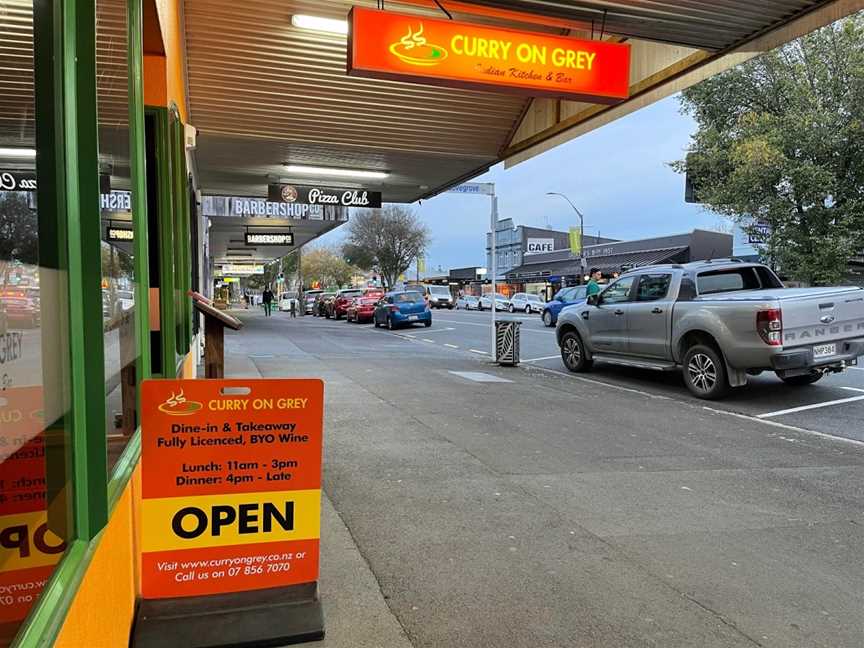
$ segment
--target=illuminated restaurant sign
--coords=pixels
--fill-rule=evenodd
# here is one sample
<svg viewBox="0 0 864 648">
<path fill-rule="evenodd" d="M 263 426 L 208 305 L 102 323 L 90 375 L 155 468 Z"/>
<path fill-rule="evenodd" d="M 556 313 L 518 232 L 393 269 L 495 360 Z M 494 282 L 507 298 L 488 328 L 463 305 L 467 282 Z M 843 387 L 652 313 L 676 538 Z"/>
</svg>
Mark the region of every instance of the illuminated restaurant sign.
<svg viewBox="0 0 864 648">
<path fill-rule="evenodd" d="M 290 232 L 252 233 L 246 232 L 245 235 L 245 245 L 266 246 L 270 245 L 275 246 L 294 246 L 294 235 Z"/>
<path fill-rule="evenodd" d="M 328 205 L 350 207 L 377 208 L 381 207 L 382 199 L 381 192 L 371 191 L 364 189 L 337 188 L 317 186 L 307 186 L 287 184 L 270 184 L 268 188 L 268 201 L 275 203 L 298 203 L 314 205 Z"/>
<path fill-rule="evenodd" d="M 117 241 L 126 242 L 134 240 L 134 233 L 133 229 L 113 227 L 107 227 L 107 241 Z"/>
<path fill-rule="evenodd" d="M 351 11 L 348 50 L 348 73 L 352 75 L 494 91 L 510 90 L 530 95 L 557 97 L 599 103 L 616 103 L 629 97 L 630 45 L 492 27 L 456 21 L 434 19 L 355 7 Z"/>
</svg>

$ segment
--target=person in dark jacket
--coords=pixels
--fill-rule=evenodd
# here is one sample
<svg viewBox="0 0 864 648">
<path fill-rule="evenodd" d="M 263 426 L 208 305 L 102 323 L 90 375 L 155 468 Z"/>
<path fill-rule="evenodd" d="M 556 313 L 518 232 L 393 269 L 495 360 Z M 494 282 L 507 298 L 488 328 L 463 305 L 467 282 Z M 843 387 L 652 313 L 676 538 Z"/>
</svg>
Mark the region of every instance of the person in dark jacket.
<svg viewBox="0 0 864 648">
<path fill-rule="evenodd" d="M 265 316 L 271 316 L 272 308 L 272 303 L 274 299 L 274 295 L 268 286 L 262 293 L 262 299 L 264 306 Z"/>
</svg>

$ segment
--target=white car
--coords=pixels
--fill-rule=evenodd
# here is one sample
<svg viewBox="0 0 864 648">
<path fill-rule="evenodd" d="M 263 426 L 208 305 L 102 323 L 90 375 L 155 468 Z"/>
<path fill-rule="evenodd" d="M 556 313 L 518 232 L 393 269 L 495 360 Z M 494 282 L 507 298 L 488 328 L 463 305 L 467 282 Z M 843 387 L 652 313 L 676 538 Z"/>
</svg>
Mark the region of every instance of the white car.
<svg viewBox="0 0 864 648">
<path fill-rule="evenodd" d="M 297 292 L 283 292 L 279 297 L 278 306 L 278 310 L 287 312 L 291 310 L 292 302 L 295 306 L 295 312 L 299 312 L 299 302 Z"/>
<path fill-rule="evenodd" d="M 503 310 L 509 310 L 510 306 L 510 301 L 503 295 L 499 293 L 496 293 L 496 310 L 502 311 Z M 492 310 L 492 300 L 490 294 L 484 294 L 479 301 L 479 310 Z"/>
<path fill-rule="evenodd" d="M 475 296 L 466 295 L 461 297 L 457 300 L 456 307 L 458 309 L 471 310 L 475 310 L 479 309 L 479 298 Z"/>
<path fill-rule="evenodd" d="M 529 314 L 534 313 L 541 314 L 544 308 L 544 303 L 537 294 L 517 293 L 510 299 L 510 304 L 509 311 L 512 313 L 518 310 Z"/>
</svg>

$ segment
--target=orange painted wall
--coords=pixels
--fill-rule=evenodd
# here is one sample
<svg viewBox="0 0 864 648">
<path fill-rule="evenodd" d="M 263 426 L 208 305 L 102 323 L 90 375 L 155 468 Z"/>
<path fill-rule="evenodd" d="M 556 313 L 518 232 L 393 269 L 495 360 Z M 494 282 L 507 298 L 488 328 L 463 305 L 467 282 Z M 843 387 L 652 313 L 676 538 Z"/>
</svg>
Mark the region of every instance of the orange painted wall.
<svg viewBox="0 0 864 648">
<path fill-rule="evenodd" d="M 121 648 L 128 645 L 130 628 L 133 620 L 136 598 L 140 589 L 138 582 L 138 545 L 136 527 L 133 521 L 136 515 L 136 490 L 140 498 L 140 465 L 118 501 L 108 525 L 101 536 L 97 549 L 67 615 L 63 626 L 53 648 Z"/>
<path fill-rule="evenodd" d="M 167 98 L 169 103 L 174 102 L 178 107 L 182 121 L 188 124 L 188 116 L 186 108 L 185 65 L 183 43 L 185 28 L 181 21 L 180 0 L 156 0 L 156 4 L 166 59 L 166 76 Z"/>
<path fill-rule="evenodd" d="M 168 99 L 166 71 L 166 60 L 165 56 L 159 55 L 144 55 L 143 59 L 144 103 L 147 106 L 155 106 L 166 107 L 168 104 Z"/>
</svg>

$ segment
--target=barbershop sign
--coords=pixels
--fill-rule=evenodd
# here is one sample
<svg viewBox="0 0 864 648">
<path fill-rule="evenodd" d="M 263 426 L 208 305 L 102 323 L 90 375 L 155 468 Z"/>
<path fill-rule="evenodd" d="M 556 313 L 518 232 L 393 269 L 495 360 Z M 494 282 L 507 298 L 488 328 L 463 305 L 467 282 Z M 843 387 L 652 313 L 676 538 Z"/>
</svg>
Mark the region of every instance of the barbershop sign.
<svg viewBox="0 0 864 648">
<path fill-rule="evenodd" d="M 268 188 L 268 201 L 278 203 L 295 203 L 315 205 L 329 205 L 349 207 L 374 208 L 381 208 L 382 201 L 381 192 L 358 189 L 324 187 L 320 186 L 307 186 L 287 184 L 270 184 Z"/>
<path fill-rule="evenodd" d="M 492 91 L 508 91 L 535 96 L 547 96 L 588 102 L 614 104 L 629 97 L 630 73 L 630 45 L 599 40 L 584 40 L 535 32 L 499 28 L 451 20 L 442 20 L 355 7 L 351 11 L 348 47 L 348 71 L 350 75 Z"/>
</svg>

